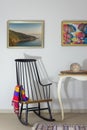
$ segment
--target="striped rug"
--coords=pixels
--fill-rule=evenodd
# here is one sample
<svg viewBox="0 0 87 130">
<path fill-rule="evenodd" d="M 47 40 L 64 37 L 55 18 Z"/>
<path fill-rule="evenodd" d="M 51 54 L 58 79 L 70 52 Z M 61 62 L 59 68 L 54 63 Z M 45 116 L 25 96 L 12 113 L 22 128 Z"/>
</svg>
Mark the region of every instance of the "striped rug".
<svg viewBox="0 0 87 130">
<path fill-rule="evenodd" d="M 61 125 L 50 123 L 51 124 L 47 124 L 43 123 L 45 124 L 41 123 L 37 123 L 33 129 L 31 130 L 87 130 L 87 126 L 81 125 Z"/>
</svg>

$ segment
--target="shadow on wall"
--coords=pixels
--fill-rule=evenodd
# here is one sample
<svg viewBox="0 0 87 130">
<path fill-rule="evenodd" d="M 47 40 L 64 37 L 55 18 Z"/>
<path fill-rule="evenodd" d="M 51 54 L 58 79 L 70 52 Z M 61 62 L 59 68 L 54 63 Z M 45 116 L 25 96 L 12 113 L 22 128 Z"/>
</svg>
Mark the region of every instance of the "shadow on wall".
<svg viewBox="0 0 87 130">
<path fill-rule="evenodd" d="M 86 81 L 82 83 L 82 91 L 83 101 L 83 105 L 84 109 L 87 109 L 87 81 Z M 87 60 L 86 58 L 83 62 L 82 68 L 83 70 L 87 70 Z"/>
<path fill-rule="evenodd" d="M 83 62 L 82 68 L 83 70 L 87 70 L 87 60 L 86 58 Z"/>
</svg>

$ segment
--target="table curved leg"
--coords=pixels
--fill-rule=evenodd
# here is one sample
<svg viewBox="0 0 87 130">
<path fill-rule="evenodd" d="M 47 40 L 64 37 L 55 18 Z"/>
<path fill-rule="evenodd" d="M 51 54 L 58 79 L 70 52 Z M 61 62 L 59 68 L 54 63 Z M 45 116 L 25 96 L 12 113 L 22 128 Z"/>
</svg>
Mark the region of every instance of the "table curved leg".
<svg viewBox="0 0 87 130">
<path fill-rule="evenodd" d="M 61 98 L 61 90 L 62 82 L 63 78 L 61 78 L 59 79 L 58 88 L 58 98 L 60 106 L 61 111 L 62 121 L 64 118 L 64 113 L 63 106 Z"/>
<path fill-rule="evenodd" d="M 66 74 L 68 75 L 61 74 L 60 78 L 59 76 L 58 87 L 58 98 L 60 106 L 61 111 L 62 121 L 64 118 L 64 111 L 62 102 L 61 97 L 61 93 L 62 81 L 69 77 L 82 81 L 87 81 L 87 75 L 85 74 L 81 74 L 75 75 L 72 73 L 71 75 L 69 74 L 70 75 Z"/>
</svg>

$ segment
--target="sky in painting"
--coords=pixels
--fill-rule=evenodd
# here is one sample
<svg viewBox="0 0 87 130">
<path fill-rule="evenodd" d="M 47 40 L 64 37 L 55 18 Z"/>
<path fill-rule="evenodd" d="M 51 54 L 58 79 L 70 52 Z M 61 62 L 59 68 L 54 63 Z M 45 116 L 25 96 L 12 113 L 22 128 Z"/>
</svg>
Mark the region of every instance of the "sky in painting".
<svg viewBox="0 0 87 130">
<path fill-rule="evenodd" d="M 13 30 L 17 32 L 21 32 L 27 34 L 41 34 L 42 29 L 41 31 L 42 25 L 41 23 L 35 23 L 31 22 L 33 23 L 28 22 L 26 23 L 27 22 L 20 23 L 14 22 L 16 23 L 11 22 L 13 23 L 9 23 L 9 29 Z"/>
</svg>

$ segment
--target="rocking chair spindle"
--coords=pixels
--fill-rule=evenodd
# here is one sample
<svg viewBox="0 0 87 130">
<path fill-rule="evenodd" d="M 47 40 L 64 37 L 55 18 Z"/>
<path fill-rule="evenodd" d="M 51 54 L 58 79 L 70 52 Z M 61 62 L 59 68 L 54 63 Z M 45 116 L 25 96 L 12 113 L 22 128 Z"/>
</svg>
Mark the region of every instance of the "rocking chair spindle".
<svg viewBox="0 0 87 130">
<path fill-rule="evenodd" d="M 22 94 L 21 96 L 22 90 L 21 88 L 20 91 L 20 103 L 19 101 L 20 107 L 18 117 L 18 118 L 24 125 L 28 125 L 28 112 L 31 111 L 32 111 L 37 115 L 43 119 L 50 121 L 54 121 L 54 119 L 52 117 L 50 106 L 49 102 L 53 100 L 50 97 L 50 87 L 52 84 L 53 83 L 44 84 L 42 83 L 40 78 L 38 69 L 37 64 L 37 60 L 35 59 L 15 59 L 16 65 L 16 71 L 17 81 L 17 85 L 21 86 L 25 92 L 26 96 L 28 99 L 27 101 L 23 101 L 22 98 Z M 49 118 L 44 117 L 41 115 L 41 111 L 48 109 L 49 114 Z M 41 104 L 41 103 L 45 103 L 45 102 L 47 103 L 47 107 L 43 107 L 42 109 Z M 36 107 L 31 106 L 30 104 L 36 104 Z"/>
</svg>

